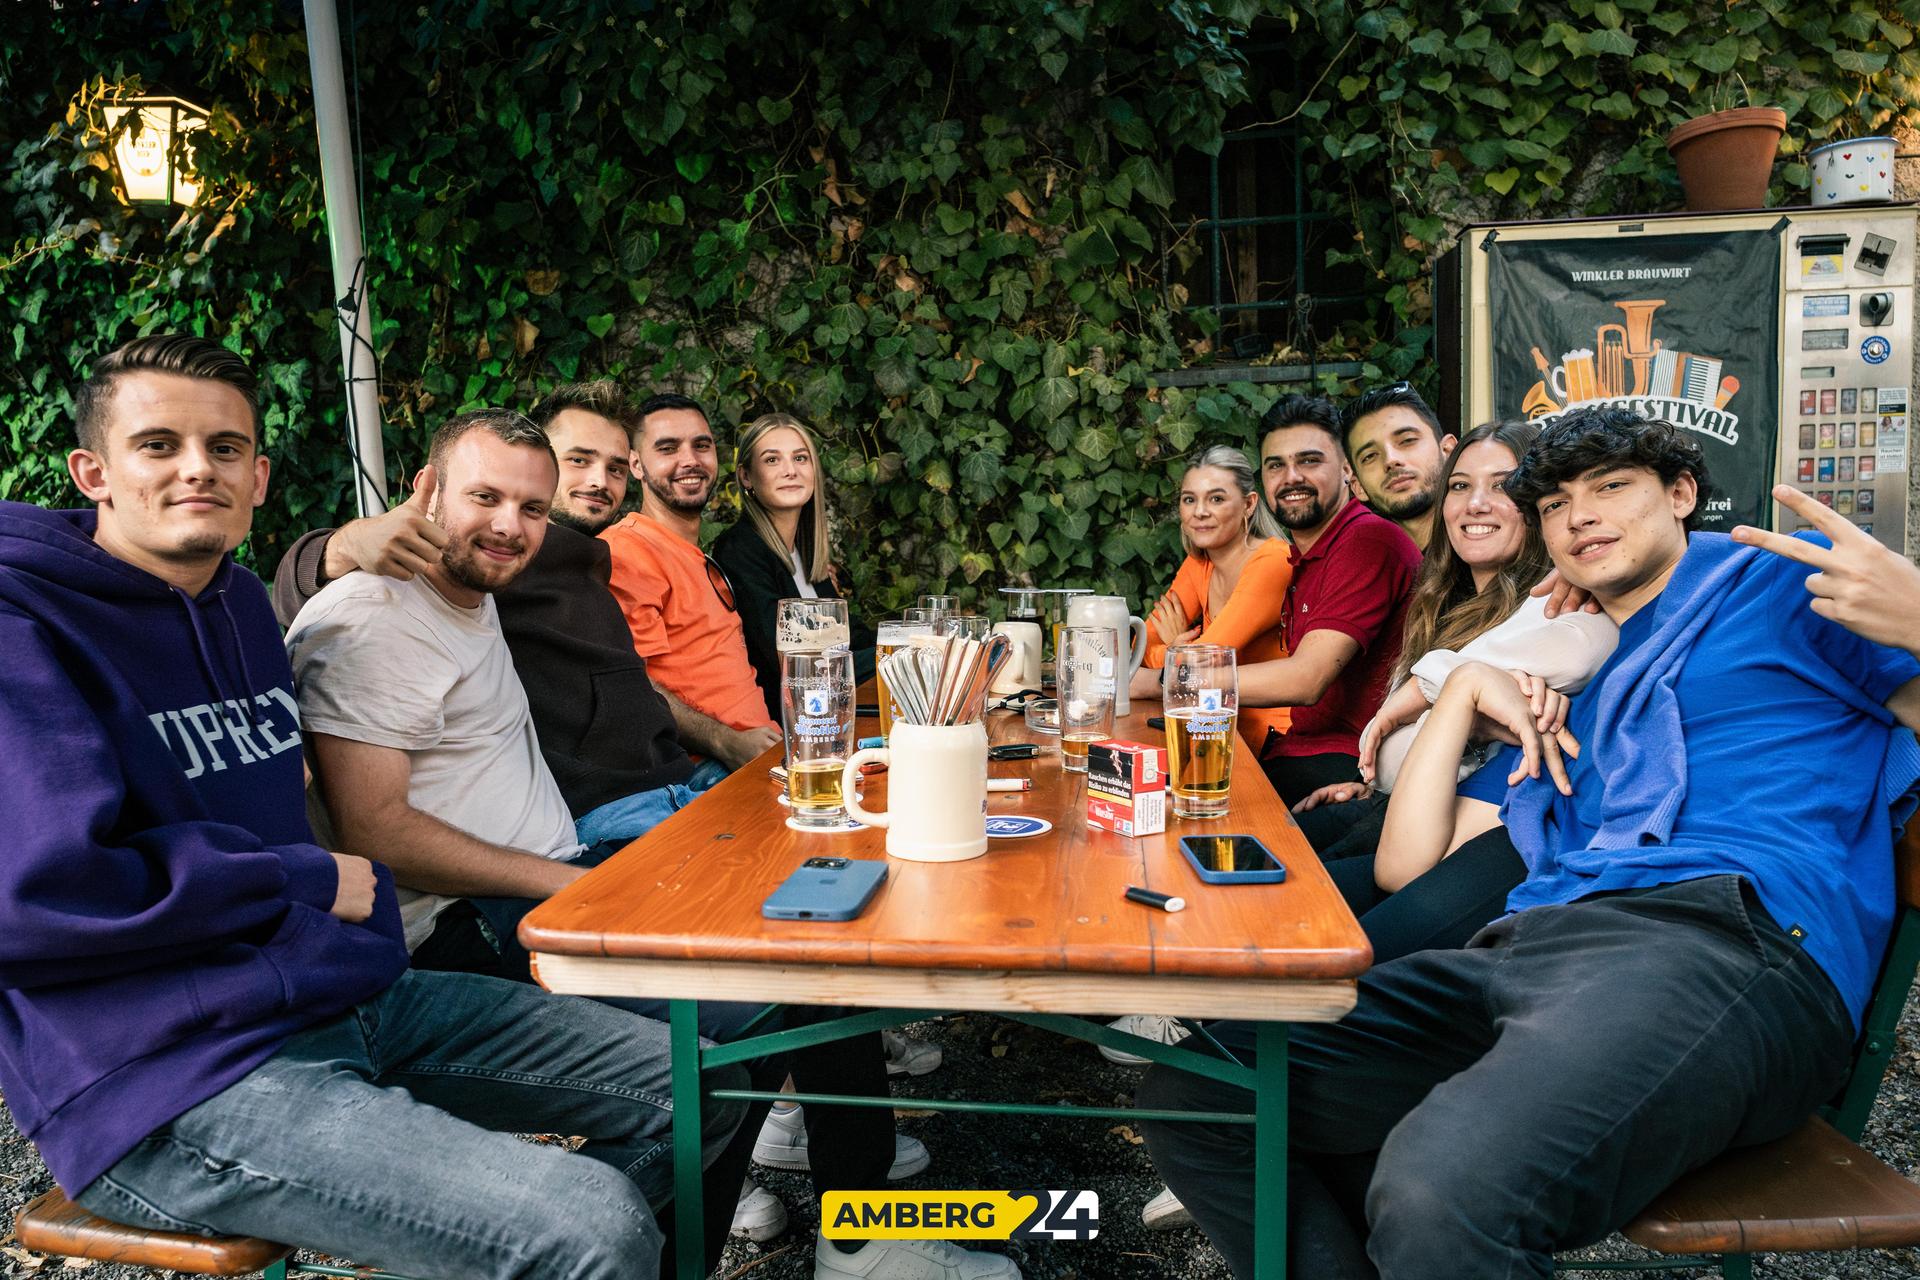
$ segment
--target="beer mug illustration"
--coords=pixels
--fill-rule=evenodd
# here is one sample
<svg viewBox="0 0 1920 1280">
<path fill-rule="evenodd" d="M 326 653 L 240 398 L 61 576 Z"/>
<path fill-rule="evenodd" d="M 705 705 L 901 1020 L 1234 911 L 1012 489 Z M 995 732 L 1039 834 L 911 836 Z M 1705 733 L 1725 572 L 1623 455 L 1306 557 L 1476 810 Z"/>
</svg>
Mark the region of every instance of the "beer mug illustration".
<svg viewBox="0 0 1920 1280">
<path fill-rule="evenodd" d="M 1562 364 L 1552 371 L 1551 382 L 1554 391 L 1567 406 L 1598 399 L 1600 391 L 1594 350 L 1587 348 L 1577 348 L 1563 353 Z"/>
</svg>

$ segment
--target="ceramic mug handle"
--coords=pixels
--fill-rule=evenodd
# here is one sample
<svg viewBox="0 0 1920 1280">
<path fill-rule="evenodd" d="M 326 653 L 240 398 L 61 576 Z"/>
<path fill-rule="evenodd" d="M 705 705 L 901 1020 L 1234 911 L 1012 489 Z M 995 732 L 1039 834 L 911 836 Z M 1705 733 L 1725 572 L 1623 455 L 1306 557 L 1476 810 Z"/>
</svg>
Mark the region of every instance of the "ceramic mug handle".
<svg viewBox="0 0 1920 1280">
<path fill-rule="evenodd" d="M 884 764 L 890 763 L 890 754 L 887 748 L 865 748 L 855 752 L 843 766 L 842 781 L 844 804 L 849 816 L 864 825 L 884 829 L 890 825 L 890 816 L 886 811 L 874 812 L 863 808 L 859 802 L 857 783 L 862 765 L 871 761 L 877 761 Z"/>
</svg>

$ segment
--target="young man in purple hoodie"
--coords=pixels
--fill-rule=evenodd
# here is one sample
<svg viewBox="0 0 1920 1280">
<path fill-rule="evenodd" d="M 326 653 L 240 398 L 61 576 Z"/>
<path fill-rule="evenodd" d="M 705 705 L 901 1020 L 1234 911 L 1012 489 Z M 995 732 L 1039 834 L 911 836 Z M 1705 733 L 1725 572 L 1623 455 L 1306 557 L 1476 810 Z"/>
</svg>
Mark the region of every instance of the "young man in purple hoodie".
<svg viewBox="0 0 1920 1280">
<path fill-rule="evenodd" d="M 410 972 L 390 874 L 364 859 L 316 847 L 305 819 L 300 733 L 291 676 L 264 587 L 230 558 L 267 491 L 255 378 L 237 356 L 201 338 L 138 338 L 99 360 L 75 399 L 79 441 L 69 471 L 94 510 L 57 512 L 0 502 L 0 650 L 10 657 L 0 699 L 0 793 L 13 817 L 0 883 L 0 1090 L 59 1182 L 82 1207 L 125 1224 L 166 1231 L 264 1236 L 419 1276 L 655 1276 L 662 1243 L 647 1197 L 669 1192 L 670 1075 L 665 1027 L 625 1012 L 486 977 Z M 531 1129 L 587 1136 L 581 1153 L 526 1144 L 500 1129 Z M 711 1156 L 727 1141 L 740 1114 L 724 1105 L 705 1142 Z"/>
</svg>

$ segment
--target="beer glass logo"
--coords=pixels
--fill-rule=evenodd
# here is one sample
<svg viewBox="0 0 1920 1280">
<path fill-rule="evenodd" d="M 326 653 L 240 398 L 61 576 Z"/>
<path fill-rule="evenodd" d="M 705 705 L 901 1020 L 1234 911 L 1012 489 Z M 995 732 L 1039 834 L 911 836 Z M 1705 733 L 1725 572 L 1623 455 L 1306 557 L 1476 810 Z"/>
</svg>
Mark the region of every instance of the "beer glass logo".
<svg viewBox="0 0 1920 1280">
<path fill-rule="evenodd" d="M 1598 325 L 1592 344 L 1565 349 L 1557 363 L 1548 356 L 1549 344 L 1534 345 L 1529 353 L 1540 377 L 1522 399 L 1522 415 L 1544 426 L 1575 406 L 1613 403 L 1734 445 L 1738 443 L 1740 416 L 1727 407 L 1740 391 L 1741 378 L 1724 372 L 1721 356 L 1680 350 L 1655 334 L 1655 313 L 1667 304 L 1667 299 L 1634 299 L 1614 302 L 1624 322 Z"/>
<path fill-rule="evenodd" d="M 825 689 L 809 689 L 804 692 L 804 713 L 809 716 L 827 716 L 830 712 L 830 695 Z"/>
<path fill-rule="evenodd" d="M 1198 691 L 1198 710 L 1205 712 L 1217 712 L 1221 710 L 1223 705 L 1223 691 L 1217 688 L 1203 688 Z"/>
</svg>

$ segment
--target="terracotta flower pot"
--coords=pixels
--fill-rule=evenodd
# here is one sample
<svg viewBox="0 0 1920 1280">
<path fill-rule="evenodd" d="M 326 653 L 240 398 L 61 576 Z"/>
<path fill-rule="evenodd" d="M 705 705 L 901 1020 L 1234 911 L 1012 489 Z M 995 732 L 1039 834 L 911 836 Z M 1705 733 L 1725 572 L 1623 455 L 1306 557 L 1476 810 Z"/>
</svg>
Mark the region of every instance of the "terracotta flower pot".
<svg viewBox="0 0 1920 1280">
<path fill-rule="evenodd" d="M 1738 210 L 1764 208 L 1772 164 L 1787 120 L 1783 109 L 1747 107 L 1720 111 L 1685 122 L 1669 133 L 1665 143 L 1675 160 L 1686 198 L 1686 209 L 1693 211 Z"/>
</svg>

